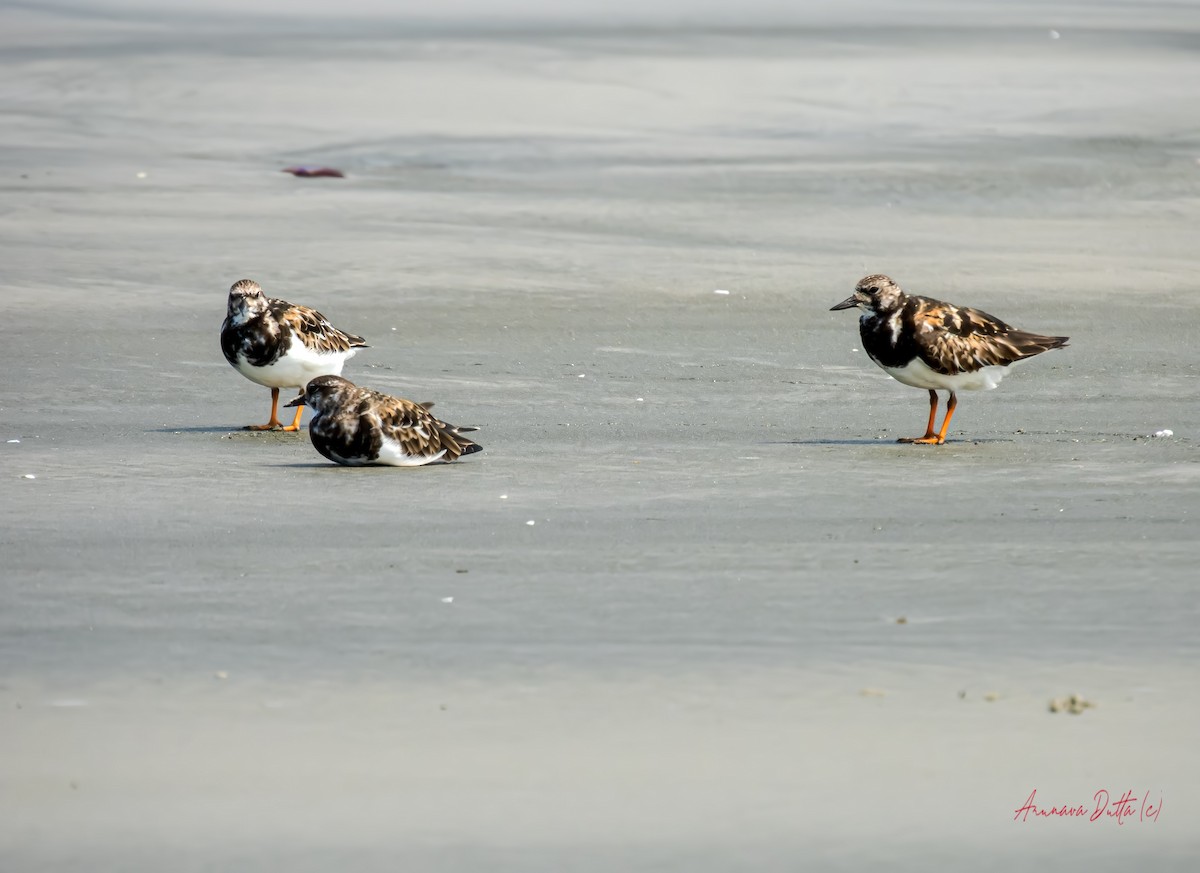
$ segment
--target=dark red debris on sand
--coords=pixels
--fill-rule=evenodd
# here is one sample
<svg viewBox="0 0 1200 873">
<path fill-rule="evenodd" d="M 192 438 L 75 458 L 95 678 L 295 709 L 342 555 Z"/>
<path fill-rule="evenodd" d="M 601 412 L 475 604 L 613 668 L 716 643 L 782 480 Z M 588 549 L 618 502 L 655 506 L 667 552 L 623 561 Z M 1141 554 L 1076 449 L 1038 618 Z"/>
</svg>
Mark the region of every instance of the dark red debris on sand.
<svg viewBox="0 0 1200 873">
<path fill-rule="evenodd" d="M 344 173 L 334 168 L 319 166 L 294 166 L 283 169 L 283 172 L 290 173 L 297 177 L 329 177 L 344 178 Z"/>
</svg>

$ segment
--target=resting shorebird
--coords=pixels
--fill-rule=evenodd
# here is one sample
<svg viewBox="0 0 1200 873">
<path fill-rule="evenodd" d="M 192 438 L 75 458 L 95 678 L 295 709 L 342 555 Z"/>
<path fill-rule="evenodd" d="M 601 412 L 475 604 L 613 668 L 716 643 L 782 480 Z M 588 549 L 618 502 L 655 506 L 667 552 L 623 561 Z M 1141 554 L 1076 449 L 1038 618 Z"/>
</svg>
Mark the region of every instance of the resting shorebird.
<svg viewBox="0 0 1200 873">
<path fill-rule="evenodd" d="M 366 345 L 364 338 L 338 330 L 320 313 L 310 308 L 266 297 L 257 283 L 245 278 L 231 287 L 228 300 L 228 313 L 221 330 L 221 344 L 225 359 L 243 375 L 252 381 L 271 388 L 272 404 L 270 419 L 267 424 L 246 426 L 248 430 L 298 430 L 304 408 L 298 408 L 293 423 L 285 428 L 277 417 L 280 388 L 294 387 L 300 390 L 316 376 L 340 374 L 345 361 Z"/>
<path fill-rule="evenodd" d="M 463 455 L 481 451 L 482 447 L 461 435 L 478 429 L 473 427 L 455 427 L 437 419 L 429 411 L 431 403 L 420 404 L 360 387 L 338 376 L 321 376 L 309 382 L 302 396 L 289 403 L 289 407 L 307 403 L 316 412 L 309 425 L 310 439 L 319 453 L 336 463 L 349 466 L 381 465 L 414 466 L 453 461 Z"/>
<path fill-rule="evenodd" d="M 1018 330 L 988 313 L 906 293 L 886 275 L 871 275 L 859 281 L 853 294 L 830 310 L 861 309 L 860 332 L 864 349 L 877 365 L 901 383 L 929 390 L 930 410 L 926 433 L 922 437 L 899 439 L 901 443 L 942 444 L 957 404 L 956 391 L 995 389 L 1013 363 L 1067 345 L 1068 337 L 1040 335 Z M 949 391 L 947 410 L 940 432 L 934 433 L 938 388 Z"/>
</svg>

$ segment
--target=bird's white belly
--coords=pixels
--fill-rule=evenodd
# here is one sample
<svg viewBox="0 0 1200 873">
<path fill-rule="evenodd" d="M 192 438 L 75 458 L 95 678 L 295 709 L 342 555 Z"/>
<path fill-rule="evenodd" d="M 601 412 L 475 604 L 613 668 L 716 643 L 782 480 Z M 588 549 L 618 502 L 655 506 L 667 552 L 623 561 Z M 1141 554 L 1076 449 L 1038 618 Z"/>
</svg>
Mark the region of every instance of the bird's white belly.
<svg viewBox="0 0 1200 873">
<path fill-rule="evenodd" d="M 243 375 L 252 381 L 271 388 L 284 388 L 288 387 L 303 388 L 311 379 L 324 375 L 340 376 L 346 360 L 354 355 L 357 350 L 352 348 L 344 352 L 320 353 L 306 346 L 300 339 L 293 335 L 287 352 L 268 366 L 253 366 L 239 353 L 235 368 Z"/>
<path fill-rule="evenodd" d="M 394 440 L 383 437 L 378 459 L 373 463 L 397 466 L 418 466 L 438 462 L 446 453 L 444 449 L 431 456 L 415 455 L 406 453 L 400 443 Z"/>
<path fill-rule="evenodd" d="M 883 366 L 880 367 L 896 380 L 913 387 L 925 389 L 943 389 L 952 391 L 967 390 L 990 390 L 996 388 L 1009 370 L 1007 366 L 986 366 L 975 371 L 956 374 L 942 374 L 932 369 L 919 358 L 900 368 Z"/>
</svg>

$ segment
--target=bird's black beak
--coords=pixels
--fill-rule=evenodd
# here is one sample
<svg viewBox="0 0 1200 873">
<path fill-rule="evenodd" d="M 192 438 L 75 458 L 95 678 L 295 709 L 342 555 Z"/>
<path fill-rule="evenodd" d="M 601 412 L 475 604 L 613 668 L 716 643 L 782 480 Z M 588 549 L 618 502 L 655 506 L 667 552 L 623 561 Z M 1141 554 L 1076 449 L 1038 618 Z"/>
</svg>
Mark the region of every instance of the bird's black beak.
<svg viewBox="0 0 1200 873">
<path fill-rule="evenodd" d="M 301 407 L 305 405 L 305 395 L 301 394 L 290 402 L 286 404 L 284 408 L 288 408 Z"/>
<path fill-rule="evenodd" d="M 850 297 L 839 303 L 831 307 L 830 311 L 837 311 L 856 307 L 859 302 L 855 295 L 851 295 Z"/>
</svg>

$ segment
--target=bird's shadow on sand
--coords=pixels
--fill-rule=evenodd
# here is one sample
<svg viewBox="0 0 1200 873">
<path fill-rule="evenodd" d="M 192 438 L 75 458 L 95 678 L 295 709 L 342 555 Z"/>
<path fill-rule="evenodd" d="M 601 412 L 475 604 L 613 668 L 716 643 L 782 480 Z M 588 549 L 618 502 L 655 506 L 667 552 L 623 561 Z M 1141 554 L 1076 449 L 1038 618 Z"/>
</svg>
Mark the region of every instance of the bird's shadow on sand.
<svg viewBox="0 0 1200 873">
<path fill-rule="evenodd" d="M 887 444 L 880 440 L 859 438 L 853 439 L 816 438 L 812 439 L 776 440 L 762 442 L 758 445 L 809 445 L 813 446 L 826 445 L 844 446 L 859 445 L 872 445 Z"/>
<path fill-rule="evenodd" d="M 242 426 L 193 426 L 191 427 L 173 427 L 151 428 L 145 432 L 150 433 L 177 434 L 224 434 L 244 436 L 250 438 L 266 435 L 303 436 L 306 432 L 305 427 L 298 431 L 285 431 L 281 429 L 267 430 L 249 430 Z"/>
<path fill-rule="evenodd" d="M 290 463 L 279 463 L 264 465 L 276 468 L 306 470 L 319 469 L 333 471 L 360 471 L 368 473 L 381 470 L 400 470 L 404 471 L 427 470 L 434 468 L 446 468 L 460 465 L 453 463 L 437 463 L 408 466 L 398 466 L 383 464 L 361 465 L 345 465 L 328 462 L 294 462 Z"/>
<path fill-rule="evenodd" d="M 937 448 L 937 446 L 927 444 L 923 445 L 899 442 L 893 438 L 878 439 L 868 438 L 849 438 L 845 439 L 825 438 L 815 438 L 811 439 L 803 439 L 768 441 L 759 444 L 762 445 L 840 446 L 873 446 L 886 447 L 909 446 L 915 449 L 928 448 Z M 1012 439 L 992 438 L 981 438 L 977 439 L 947 440 L 945 446 L 986 444 L 1011 443 Z"/>
</svg>

